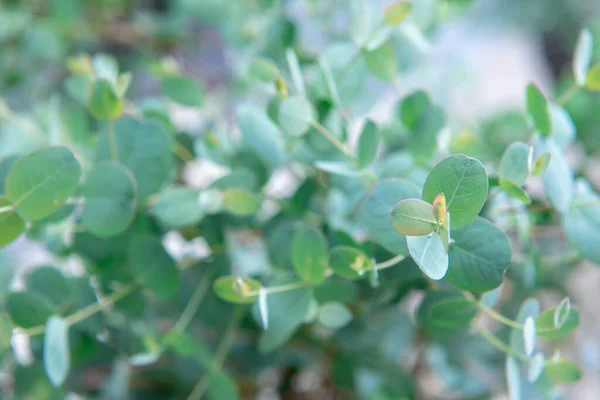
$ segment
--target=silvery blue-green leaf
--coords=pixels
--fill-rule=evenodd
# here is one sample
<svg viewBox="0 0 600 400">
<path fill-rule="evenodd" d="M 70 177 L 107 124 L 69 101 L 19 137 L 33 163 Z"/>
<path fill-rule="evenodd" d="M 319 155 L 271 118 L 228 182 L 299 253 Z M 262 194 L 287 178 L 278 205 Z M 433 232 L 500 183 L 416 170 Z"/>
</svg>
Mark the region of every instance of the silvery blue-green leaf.
<svg viewBox="0 0 600 400">
<path fill-rule="evenodd" d="M 361 175 L 361 170 L 352 164 L 348 162 L 342 161 L 319 161 L 315 163 L 316 167 L 326 172 L 338 175 L 352 177 L 357 177 Z"/>
<path fill-rule="evenodd" d="M 237 108 L 237 116 L 244 141 L 265 164 L 273 168 L 277 166 L 283 162 L 285 156 L 283 150 L 284 147 L 282 134 L 278 127 L 269 119 L 264 110 L 254 106 L 248 105 L 244 105 Z"/>
<path fill-rule="evenodd" d="M 543 176 L 543 181 L 546 195 L 553 207 L 561 213 L 567 213 L 572 197 L 573 176 L 572 172 L 560 148 L 550 139 L 539 142 L 536 150 L 539 154 L 547 152 L 551 154 L 551 159 L 547 169 Z"/>
<path fill-rule="evenodd" d="M 568 242 L 573 246 L 587 259 L 599 265 L 600 265 L 600 249 L 597 238 L 600 237 L 600 196 L 593 192 L 587 183 L 579 179 L 576 185 L 575 200 L 590 203 L 584 207 L 571 207 L 568 212 L 564 215 L 563 221 L 563 225 Z"/>
<path fill-rule="evenodd" d="M 523 327 L 523 339 L 525 354 L 528 356 L 532 356 L 535 350 L 536 334 L 535 320 L 532 316 L 528 316 L 525 320 Z"/>
<path fill-rule="evenodd" d="M 304 80 L 298 59 L 295 52 L 291 47 L 286 50 L 286 57 L 290 71 L 291 76 L 297 91 L 299 95 L 305 97 L 306 95 Z"/>
<path fill-rule="evenodd" d="M 488 291 L 500 286 L 504 279 L 504 273 L 511 260 L 512 252 L 509 240 L 502 231 L 483 218 L 476 218 L 472 223 L 458 230 L 452 230 L 451 236 L 454 241 L 450 247 L 449 255 L 450 265 L 448 272 L 445 276 L 445 280 L 460 289 L 478 293 Z"/>
<path fill-rule="evenodd" d="M 549 135 L 552 139 L 559 147 L 564 148 L 571 144 L 575 138 L 576 133 L 576 129 L 572 119 L 568 112 L 563 108 L 553 103 L 549 103 L 549 108 L 552 128 L 550 135 Z"/>
<path fill-rule="evenodd" d="M 395 179 L 386 179 L 379 182 L 373 189 L 370 195 L 364 203 L 362 207 L 362 220 L 370 236 L 379 244 L 389 251 L 395 254 L 402 254 L 407 255 L 408 251 L 405 236 L 397 232 L 393 227 L 391 222 L 390 215 L 395 205 L 400 201 L 409 198 L 416 198 L 420 197 L 420 189 L 414 184 L 405 180 Z"/>
<path fill-rule="evenodd" d="M 258 305 L 259 309 L 260 317 L 263 327 L 263 329 L 268 330 L 268 315 L 267 296 L 268 292 L 265 288 L 261 287 L 258 293 Z"/>
<path fill-rule="evenodd" d="M 593 38 L 589 28 L 584 28 L 580 33 L 576 46 L 573 59 L 573 71 L 576 82 L 578 86 L 584 86 L 592 56 L 593 46 Z"/>
<path fill-rule="evenodd" d="M 554 314 L 553 323 L 555 328 L 560 329 L 564 325 L 568 318 L 571 310 L 571 306 L 569 297 L 564 298 L 556 309 Z"/>
<path fill-rule="evenodd" d="M 528 298 L 523 303 L 515 319 L 516 322 L 524 325 L 526 320 L 530 317 L 535 318 L 540 314 L 540 305 L 538 300 L 534 298 Z M 514 328 L 511 331 L 509 344 L 512 351 L 523 355 L 527 354 L 526 349 L 529 344 L 526 346 L 523 333 L 523 330 Z"/>
<path fill-rule="evenodd" d="M 309 129 L 314 118 L 314 113 L 312 105 L 309 101 L 302 97 L 296 96 L 290 96 L 281 103 L 278 116 L 279 125 L 291 136 L 299 136 L 305 133 Z"/>
<path fill-rule="evenodd" d="M 350 35 L 357 46 L 361 47 L 365 44 L 369 37 L 373 28 L 372 20 L 373 18 L 371 5 L 368 0 L 350 0 L 349 3 L 350 25 L 351 28 Z"/>
<path fill-rule="evenodd" d="M 514 358 L 510 356 L 506 356 L 506 376 L 509 395 L 510 400 L 522 400 L 521 391 L 520 370 L 518 361 Z"/>
<path fill-rule="evenodd" d="M 537 381 L 541 375 L 543 371 L 545 362 L 545 358 L 543 353 L 537 353 L 529 360 L 528 367 L 528 381 L 533 383 Z"/>
<path fill-rule="evenodd" d="M 523 184 L 528 175 L 529 170 L 528 166 L 529 146 L 523 142 L 514 142 L 505 151 L 500 163 L 498 174 L 501 178 L 508 180 L 519 186 Z"/>
<path fill-rule="evenodd" d="M 410 236 L 406 238 L 409 251 L 412 258 L 422 271 L 431 279 L 438 280 L 443 278 L 448 270 L 448 256 L 441 238 L 436 232 L 431 234 L 423 236 Z"/>
<path fill-rule="evenodd" d="M 69 331 L 69 326 L 66 320 L 59 316 L 53 315 L 47 320 L 44 342 L 44 354 L 43 352 L 44 367 L 49 379 L 55 387 L 61 386 L 69 374 L 70 368 Z"/>
</svg>

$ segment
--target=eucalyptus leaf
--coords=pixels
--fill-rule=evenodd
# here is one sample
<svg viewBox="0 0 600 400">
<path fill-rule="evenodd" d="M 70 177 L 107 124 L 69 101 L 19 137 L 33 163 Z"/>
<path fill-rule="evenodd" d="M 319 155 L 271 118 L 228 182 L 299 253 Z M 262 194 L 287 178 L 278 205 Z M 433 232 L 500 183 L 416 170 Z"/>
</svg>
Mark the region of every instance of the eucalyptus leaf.
<svg viewBox="0 0 600 400">
<path fill-rule="evenodd" d="M 168 300 L 177 294 L 180 284 L 180 274 L 175 263 L 166 251 L 159 239 L 149 235 L 136 235 L 129 241 L 128 261 L 130 268 L 142 285 L 147 288 L 160 300 Z"/>
<path fill-rule="evenodd" d="M 61 386 L 68 376 L 70 369 L 69 329 L 68 322 L 61 317 L 53 315 L 47 320 L 44 342 L 44 352 L 43 356 L 44 362 L 44 367 L 48 377 L 54 386 Z"/>
<path fill-rule="evenodd" d="M 162 90 L 165 96 L 177 103 L 189 107 L 196 107 L 201 106 L 204 102 L 205 94 L 205 90 L 202 84 L 198 81 L 181 76 L 173 76 L 171 77 L 167 77 L 162 80 Z"/>
<path fill-rule="evenodd" d="M 18 238 L 26 229 L 26 223 L 15 211 L 11 210 L 0 213 L 0 226 L 3 228 L 0 232 L 0 248 L 9 244 Z M 5 198 L 0 196 L 0 207 L 8 207 L 12 204 Z"/>
<path fill-rule="evenodd" d="M 322 234 L 317 230 L 308 226 L 301 226 L 296 231 L 293 238 L 291 256 L 294 268 L 299 277 L 305 281 L 314 284 L 319 284 L 324 281 L 327 267 L 328 255 L 326 241 Z"/>
<path fill-rule="evenodd" d="M 40 220 L 55 212 L 67 199 L 71 195 L 78 185 L 81 173 L 81 166 L 70 150 L 65 147 L 49 147 L 31 153 L 14 162 L 8 173 L 5 182 L 5 195 L 7 200 L 11 202 L 17 213 L 23 220 L 30 221 Z"/>
<path fill-rule="evenodd" d="M 172 187 L 162 192 L 153 206 L 153 212 L 160 222 L 169 227 L 176 228 L 181 228 L 191 226 L 197 223 L 203 218 L 204 214 L 200 203 L 199 194 L 199 190 L 187 187 Z M 217 194 L 220 202 L 220 193 Z"/>
<path fill-rule="evenodd" d="M 576 82 L 578 86 L 582 86 L 585 84 L 588 73 L 589 66 L 592 58 L 593 44 L 593 38 L 589 28 L 584 28 L 580 32 L 575 49 L 573 59 L 573 71 Z"/>
<path fill-rule="evenodd" d="M 529 84 L 526 91 L 527 103 L 527 111 L 533 120 L 534 126 L 543 136 L 549 136 L 551 129 L 551 123 L 550 114 L 548 106 L 548 102 L 538 87 L 533 84 Z"/>
<path fill-rule="evenodd" d="M 356 157 L 359 163 L 363 166 L 367 166 L 372 163 L 376 156 L 380 140 L 376 124 L 368 119 L 365 123 L 359 136 L 356 151 Z"/>
<path fill-rule="evenodd" d="M 498 175 L 503 179 L 510 181 L 516 185 L 521 186 L 527 177 L 528 175 L 528 162 L 529 146 L 523 142 L 515 142 L 510 145 L 505 152 L 501 160 Z"/>
<path fill-rule="evenodd" d="M 337 246 L 330 251 L 329 258 L 329 265 L 335 273 L 345 279 L 355 280 L 364 277 L 366 272 L 367 272 L 373 268 L 373 262 L 361 251 L 352 247 L 346 246 Z"/>
<path fill-rule="evenodd" d="M 120 114 L 123 108 L 121 101 L 115 92 L 111 83 L 101 78 L 94 83 L 91 92 L 89 102 L 89 108 L 92 115 L 98 119 L 116 119 Z"/>
<path fill-rule="evenodd" d="M 329 302 L 320 306 L 318 319 L 320 324 L 328 328 L 333 329 L 338 329 L 343 327 L 349 323 L 352 319 L 352 314 L 350 310 L 343 304 L 338 302 Z"/>
<path fill-rule="evenodd" d="M 581 372 L 579 368 L 573 363 L 566 360 L 562 359 L 557 361 L 550 361 L 545 364 L 544 370 L 548 377 L 553 381 L 557 383 L 573 383 L 579 381 L 581 378 Z"/>
<path fill-rule="evenodd" d="M 409 236 L 419 236 L 428 235 L 436 229 L 437 225 L 437 221 L 434 214 L 432 205 L 424 201 L 417 199 L 405 199 L 395 205 L 391 215 L 393 227 L 400 233 Z"/>
<path fill-rule="evenodd" d="M 409 251 L 412 258 L 422 271 L 430 278 L 436 280 L 442 279 L 447 274 L 449 262 L 447 253 L 441 238 L 437 233 L 433 233 L 423 236 L 409 236 L 406 238 Z"/>
<path fill-rule="evenodd" d="M 280 105 L 278 118 L 280 126 L 291 136 L 298 136 L 304 134 L 309 129 L 314 118 L 314 112 L 311 103 L 302 97 L 292 96 L 284 100 Z"/>
<path fill-rule="evenodd" d="M 427 177 L 423 189 L 423 200 L 431 204 L 439 193 L 444 193 L 447 204 L 447 210 L 450 214 L 452 221 L 452 230 L 457 229 L 471 222 L 480 212 L 486 200 L 488 189 L 488 180 L 486 171 L 478 160 L 462 155 L 454 155 L 444 159 L 433 168 Z"/>
<path fill-rule="evenodd" d="M 231 277 L 230 276 L 218 278 L 214 283 L 213 288 L 218 297 L 219 297 L 226 301 L 236 303 L 253 303 L 258 299 L 259 291 L 261 290 L 261 286 L 259 282 L 249 277 Z"/>
</svg>

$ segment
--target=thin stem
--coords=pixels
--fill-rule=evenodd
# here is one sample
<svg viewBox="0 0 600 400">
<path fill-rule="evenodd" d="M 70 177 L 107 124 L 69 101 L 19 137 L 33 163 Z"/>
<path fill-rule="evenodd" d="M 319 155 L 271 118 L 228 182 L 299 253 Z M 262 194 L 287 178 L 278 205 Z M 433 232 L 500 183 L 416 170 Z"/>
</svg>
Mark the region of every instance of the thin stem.
<svg viewBox="0 0 600 400">
<path fill-rule="evenodd" d="M 118 290 L 103 298 L 103 300 L 85 307 L 74 313 L 66 317 L 65 320 L 69 326 L 88 318 L 96 313 L 109 307 L 121 299 L 132 293 L 136 286 L 134 283 L 121 288 Z M 45 332 L 46 326 L 44 325 L 39 325 L 34 327 L 25 329 L 19 329 L 19 332 L 28 336 L 36 336 Z"/>
<path fill-rule="evenodd" d="M 206 293 L 209 286 L 210 276 L 205 277 L 203 276 L 201 281 L 198 285 L 191 297 L 187 305 L 179 318 L 176 322 L 172 330 L 179 333 L 183 332 L 187 328 L 196 312 L 203 298 Z"/>
<path fill-rule="evenodd" d="M 118 160 L 118 148 L 117 146 L 113 120 L 109 120 L 108 123 L 108 134 L 109 148 L 112 160 Z"/>
<path fill-rule="evenodd" d="M 403 255 L 399 255 L 397 256 L 384 262 L 376 264 L 375 267 L 378 270 L 380 270 L 388 268 L 393 266 L 397 264 L 406 258 L 407 257 Z"/>
<path fill-rule="evenodd" d="M 340 140 L 331 132 L 325 127 L 314 119 L 311 123 L 314 128 L 319 132 L 331 143 L 337 148 L 354 164 L 358 164 L 358 162 L 352 154 Z"/>
<path fill-rule="evenodd" d="M 480 310 L 488 315 L 495 320 L 504 324 L 512 328 L 521 330 L 523 329 L 523 325 L 508 318 L 489 307 L 488 307 L 475 298 L 472 294 L 467 292 L 463 292 L 463 296 L 468 300 L 475 304 Z"/>
<path fill-rule="evenodd" d="M 556 101 L 557 104 L 561 106 L 565 105 L 579 89 L 579 87 L 577 84 L 573 84 L 570 88 L 561 95 Z"/>
<path fill-rule="evenodd" d="M 491 344 L 498 349 L 506 354 L 516 358 L 521 361 L 528 362 L 528 358 L 524 355 L 513 351 L 509 346 L 500 339 L 485 328 L 479 325 L 473 324 L 473 328 L 483 337 Z"/>
<path fill-rule="evenodd" d="M 225 360 L 232 346 L 239 323 L 243 314 L 243 306 L 238 306 L 235 310 L 222 340 L 217 349 L 210 369 L 207 373 L 198 383 L 186 400 L 200 400 L 206 391 L 215 373 L 222 369 Z"/>
</svg>

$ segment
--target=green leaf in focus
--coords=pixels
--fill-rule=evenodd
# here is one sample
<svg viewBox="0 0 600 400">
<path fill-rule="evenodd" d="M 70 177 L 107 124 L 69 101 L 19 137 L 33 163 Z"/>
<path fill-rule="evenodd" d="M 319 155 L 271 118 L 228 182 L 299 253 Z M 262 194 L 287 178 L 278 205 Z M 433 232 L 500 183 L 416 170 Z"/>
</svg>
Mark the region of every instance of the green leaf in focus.
<svg viewBox="0 0 600 400">
<path fill-rule="evenodd" d="M 386 179 L 379 182 L 373 189 L 370 195 L 364 203 L 362 207 L 362 219 L 368 232 L 375 241 L 386 249 L 394 254 L 401 254 L 408 255 L 408 250 L 405 236 L 398 233 L 394 228 L 390 220 L 390 215 L 394 207 L 399 201 L 410 198 L 416 198 L 420 196 L 420 189 L 412 183 L 404 180 L 394 179 Z"/>
<path fill-rule="evenodd" d="M 52 384 L 57 387 L 62 385 L 68 376 L 70 369 L 69 329 L 67 321 L 60 317 L 53 315 L 47 320 L 44 342 L 44 354 L 43 352 L 44 367 L 47 375 Z"/>
<path fill-rule="evenodd" d="M 252 303 L 256 301 L 258 297 L 258 293 L 261 288 L 261 284 L 257 281 L 248 277 L 241 277 L 228 276 L 224 277 L 221 277 L 216 280 L 213 285 L 213 289 L 218 297 L 228 302 L 244 304 L 248 303 Z"/>
<path fill-rule="evenodd" d="M 330 251 L 329 258 L 329 265 L 335 273 L 345 279 L 355 280 L 364 277 L 366 272 L 367 272 L 373 268 L 373 262 L 363 252 L 352 247 L 346 246 L 337 246 Z"/>
<path fill-rule="evenodd" d="M 438 225 L 435 218 L 432 205 L 424 201 L 417 199 L 405 199 L 396 204 L 393 209 L 391 215 L 393 227 L 400 233 L 407 236 L 420 236 L 427 235 L 435 230 Z"/>
<path fill-rule="evenodd" d="M 55 212 L 67 199 L 73 192 L 78 185 L 81 173 L 81 166 L 70 150 L 65 147 L 49 147 L 31 153 L 19 159 L 12 165 L 5 182 L 5 196 L 13 205 L 21 218 L 27 221 L 39 220 Z"/>
<path fill-rule="evenodd" d="M 451 217 L 452 229 L 457 229 L 471 222 L 479 213 L 485 203 L 488 191 L 488 177 L 483 165 L 476 159 L 461 155 L 454 155 L 444 159 L 431 170 L 425 182 L 423 190 L 423 200 L 431 204 L 439 193 L 444 193 L 447 204 L 447 209 Z"/>
<path fill-rule="evenodd" d="M 296 272 L 301 279 L 312 284 L 321 284 L 325 279 L 328 257 L 326 241 L 320 231 L 308 226 L 300 226 L 294 235 L 292 243 L 292 250 L 291 255 L 292 259 L 292 263 Z"/>
<path fill-rule="evenodd" d="M 548 104 L 546 99 L 537 86 L 533 84 L 529 84 L 526 91 L 527 102 L 527 111 L 533 120 L 535 128 L 544 136 L 550 135 L 551 127 L 551 122 Z"/>
<path fill-rule="evenodd" d="M 497 288 L 503 281 L 506 269 L 511 260 L 512 252 L 510 243 L 504 233 L 489 222 L 482 218 L 477 218 L 470 224 L 458 230 L 452 230 L 452 237 L 454 241 L 451 245 L 449 254 L 450 266 L 445 280 L 460 289 L 478 293 L 485 292 Z"/>
<path fill-rule="evenodd" d="M 83 188 L 83 194 L 85 202 L 82 214 L 82 223 L 89 232 L 100 237 L 110 237 L 124 232 L 132 223 L 135 215 L 136 201 L 136 186 L 132 173 L 117 163 L 107 161 L 98 164 L 90 173 Z"/>
<path fill-rule="evenodd" d="M 96 118 L 101 120 L 108 119 L 115 119 L 122 113 L 122 104 L 120 99 L 115 92 L 110 82 L 103 79 L 98 79 L 93 85 L 89 99 L 89 109 L 91 114 Z"/>
<path fill-rule="evenodd" d="M 409 236 L 406 238 L 409 251 L 412 258 L 422 271 L 430 278 L 436 280 L 442 279 L 447 274 L 449 262 L 448 256 L 441 238 L 436 232 L 429 235 L 421 236 Z"/>
</svg>

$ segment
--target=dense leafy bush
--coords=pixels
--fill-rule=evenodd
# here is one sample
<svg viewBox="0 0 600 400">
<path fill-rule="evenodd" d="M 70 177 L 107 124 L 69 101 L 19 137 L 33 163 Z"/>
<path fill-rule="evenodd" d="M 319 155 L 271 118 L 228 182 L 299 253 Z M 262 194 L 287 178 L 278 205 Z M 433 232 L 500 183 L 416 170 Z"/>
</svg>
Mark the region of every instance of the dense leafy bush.
<svg viewBox="0 0 600 400">
<path fill-rule="evenodd" d="M 436 376 L 448 398 L 487 398 L 507 385 L 512 398 L 557 398 L 561 385 L 581 378 L 577 365 L 553 349 L 579 325 L 579 312 L 565 294 L 564 276 L 583 258 L 600 264 L 600 199 L 585 179 L 570 168 L 563 153 L 575 139 L 575 126 L 564 106 L 574 96 L 587 96 L 600 89 L 600 64 L 592 65 L 593 38 L 589 30 L 582 31 L 574 53 L 572 85 L 555 100 L 532 83 L 523 90 L 526 101 L 517 116 L 496 119 L 469 130 L 461 129 L 430 94 L 421 89 L 404 95 L 386 124 L 363 118 L 372 102 L 364 88 L 376 81 L 398 85 L 399 58 L 410 66 L 434 25 L 440 7 L 460 14 L 469 2 L 393 2 L 380 12 L 367 1 L 351 1 L 341 9 L 350 20 L 348 33 L 319 52 L 297 46 L 296 29 L 280 1 L 236 2 L 232 9 L 208 1 L 201 7 L 207 20 L 221 21 L 221 33 L 237 52 L 231 82 L 226 89 L 211 90 L 185 72 L 172 58 L 155 59 L 151 50 L 177 42 L 178 18 L 137 22 L 143 45 L 136 57 L 118 59 L 105 52 L 82 53 L 114 34 L 125 42 L 129 35 L 112 32 L 118 19 L 94 20 L 94 15 L 121 15 L 127 2 L 106 2 L 85 6 L 73 1 L 53 1 L 49 10 L 7 5 L 1 8 L 0 36 L 8 51 L 28 68 L 3 70 L 8 95 L 0 104 L 2 157 L 0 165 L 0 243 L 23 249 L 22 235 L 43 245 L 57 263 L 25 271 L 19 290 L 3 291 L 0 332 L 6 371 L 15 381 L 5 395 L 18 399 L 61 399 L 72 392 L 94 399 L 219 399 L 255 398 L 270 387 L 280 393 L 307 392 L 307 398 L 428 399 L 426 375 Z M 66 74 L 57 93 L 28 111 L 14 111 L 26 104 L 29 69 L 51 64 Z M 184 132 L 178 128 L 176 112 L 202 109 L 203 128 Z M 556 291 L 564 300 L 543 308 L 535 295 L 544 288 Z M 157 96 L 140 96 L 139 76 L 154 83 Z M 11 337 L 14 351 L 32 350 L 30 362 L 12 362 Z M 559 233 L 541 242 L 535 231 L 557 228 Z M 306 2 L 324 15 L 331 10 L 326 2 Z M 81 25 L 94 27 L 81 39 Z M 6 289 L 10 275 L 3 271 Z"/>
</svg>

